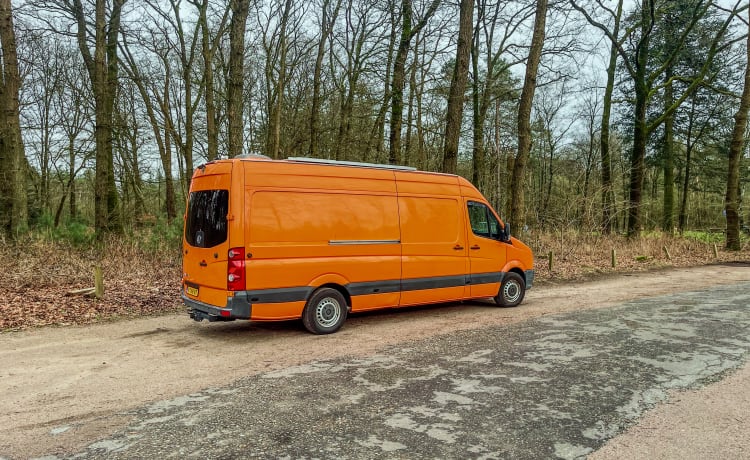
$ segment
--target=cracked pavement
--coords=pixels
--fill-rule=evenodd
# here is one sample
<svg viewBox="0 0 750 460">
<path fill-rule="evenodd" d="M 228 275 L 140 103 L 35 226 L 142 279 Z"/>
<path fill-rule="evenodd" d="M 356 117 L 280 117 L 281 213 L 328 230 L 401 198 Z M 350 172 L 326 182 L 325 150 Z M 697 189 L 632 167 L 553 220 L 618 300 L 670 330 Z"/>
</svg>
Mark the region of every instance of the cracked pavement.
<svg viewBox="0 0 750 460">
<path fill-rule="evenodd" d="M 744 283 L 629 301 L 613 307 L 543 316 L 524 322 L 455 332 L 389 347 L 364 357 L 321 360 L 247 377 L 228 385 L 154 403 L 119 414 L 131 420 L 125 427 L 66 458 L 358 458 L 580 458 L 598 449 L 608 440 L 639 420 L 644 411 L 667 400 L 669 390 L 696 388 L 718 380 L 747 361 L 750 345 L 750 283 Z M 329 337 L 322 336 L 308 342 L 310 347 L 328 347 Z M 232 355 L 224 356 L 218 348 L 215 359 L 232 360 Z"/>
</svg>

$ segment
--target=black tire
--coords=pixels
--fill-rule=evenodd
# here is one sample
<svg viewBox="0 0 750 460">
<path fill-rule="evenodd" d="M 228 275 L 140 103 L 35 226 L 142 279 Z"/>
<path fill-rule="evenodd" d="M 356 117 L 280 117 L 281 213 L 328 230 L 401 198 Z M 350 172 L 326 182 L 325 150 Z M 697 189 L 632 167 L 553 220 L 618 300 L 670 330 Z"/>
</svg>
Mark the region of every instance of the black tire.
<svg viewBox="0 0 750 460">
<path fill-rule="evenodd" d="M 505 307 L 514 307 L 519 305 L 523 301 L 525 294 L 525 281 L 520 275 L 514 272 L 508 272 L 504 277 L 498 294 L 495 298 L 495 302 L 500 306 Z"/>
<path fill-rule="evenodd" d="M 329 288 L 321 288 L 313 293 L 305 307 L 302 316 L 303 324 L 308 331 L 314 334 L 329 334 L 337 331 L 342 326 L 346 319 L 348 311 L 348 307 L 345 298 L 340 292 L 335 289 Z"/>
</svg>

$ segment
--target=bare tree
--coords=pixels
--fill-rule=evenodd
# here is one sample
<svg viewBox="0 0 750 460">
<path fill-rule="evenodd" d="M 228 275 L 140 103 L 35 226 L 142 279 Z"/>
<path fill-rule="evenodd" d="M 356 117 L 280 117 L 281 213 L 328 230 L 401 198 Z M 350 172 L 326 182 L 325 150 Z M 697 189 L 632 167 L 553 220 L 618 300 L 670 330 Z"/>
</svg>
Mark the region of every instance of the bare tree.
<svg viewBox="0 0 750 460">
<path fill-rule="evenodd" d="M 289 24 L 296 6 L 292 0 L 278 0 L 279 20 L 276 28 L 270 31 L 271 18 L 265 18 L 267 28 L 264 35 L 264 47 L 266 54 L 266 74 L 268 118 L 268 124 L 266 148 L 266 153 L 274 159 L 279 159 L 281 152 L 281 125 L 284 96 L 287 81 L 289 41 L 288 30 Z M 274 68 L 278 65 L 278 71 Z"/>
<path fill-rule="evenodd" d="M 518 151 L 514 162 L 510 188 L 510 210 L 509 214 L 522 232 L 526 222 L 524 197 L 525 193 L 526 168 L 531 148 L 531 131 L 530 120 L 539 64 L 544 44 L 548 0 L 537 0 L 537 5 L 529 55 L 526 65 L 524 82 L 519 103 L 518 118 Z"/>
<path fill-rule="evenodd" d="M 320 37 L 317 48 L 315 67 L 313 74 L 313 82 L 312 105 L 310 113 L 310 138 L 308 154 L 312 157 L 319 157 L 319 151 L 321 82 L 323 62 L 325 54 L 325 50 L 338 16 L 342 0 L 322 0 L 321 4 Z M 352 6 L 352 2 L 348 1 L 348 11 L 351 11 Z"/>
<path fill-rule="evenodd" d="M 89 45 L 90 33 L 87 15 L 81 0 L 63 0 L 63 5 L 72 15 L 76 23 L 78 45 L 88 72 L 92 86 L 95 103 L 96 126 L 95 131 L 96 149 L 95 200 L 95 228 L 99 236 L 106 230 L 121 230 L 122 223 L 118 214 L 118 194 L 115 184 L 113 157 L 113 137 L 112 129 L 116 88 L 118 87 L 118 69 L 117 48 L 122 8 L 127 0 L 113 0 L 109 13 L 106 0 L 95 0 L 94 45 L 93 55 Z"/>
<path fill-rule="evenodd" d="M 602 216 L 601 227 L 604 234 L 610 234 L 613 228 L 614 220 L 614 194 L 612 182 L 612 171 L 610 149 L 610 124 L 615 77 L 618 55 L 616 42 L 610 42 L 609 62 L 607 69 L 607 81 L 603 101 L 600 137 L 601 176 L 602 184 Z M 623 0 L 618 0 L 616 8 L 612 13 L 613 19 L 612 36 L 619 40 L 620 34 L 620 25 L 623 9 Z"/>
<path fill-rule="evenodd" d="M 206 157 L 209 162 L 218 158 L 219 117 L 217 113 L 214 68 L 214 57 L 221 42 L 221 38 L 224 34 L 230 8 L 225 7 L 214 37 L 212 38 L 209 24 L 208 13 L 209 0 L 188 0 L 198 9 L 198 23 L 201 34 L 201 51 L 203 62 L 202 86 L 204 87 L 205 97 L 206 125 L 207 149 Z"/>
<path fill-rule="evenodd" d="M 433 0 L 422 17 L 416 24 L 412 24 L 413 17 L 412 0 L 401 0 L 401 15 L 402 23 L 401 36 L 395 58 L 394 63 L 391 86 L 391 107 L 389 164 L 401 164 L 401 132 L 403 120 L 403 94 L 405 82 L 406 62 L 412 38 L 423 29 L 437 9 L 440 4 L 440 0 Z"/>
<path fill-rule="evenodd" d="M 163 93 L 159 95 L 158 77 L 143 75 L 143 69 L 147 67 L 137 61 L 129 47 L 128 40 L 124 37 L 122 47 L 125 70 L 136 86 L 144 106 L 148 120 L 150 124 L 161 162 L 165 181 L 165 210 L 168 222 L 176 217 L 176 200 L 172 167 L 172 156 L 170 140 L 173 134 L 169 128 L 171 124 L 171 116 L 169 108 L 171 74 L 168 59 L 169 53 L 168 49 L 161 50 L 162 62 L 164 66 L 164 82 L 161 88 Z M 158 116 L 161 112 L 161 120 Z"/>
<path fill-rule="evenodd" d="M 533 3 L 520 8 L 501 2 L 495 3 L 484 0 L 479 0 L 477 7 L 477 21 L 475 27 L 472 51 L 472 109 L 473 113 L 472 182 L 485 193 L 491 192 L 485 185 L 486 175 L 484 171 L 486 165 L 485 126 L 490 109 L 494 104 L 497 108 L 504 102 L 517 99 L 516 83 L 512 77 L 509 70 L 512 65 L 519 63 L 523 59 L 506 59 L 515 45 L 511 40 L 517 27 L 529 19 L 534 13 Z M 496 153 L 499 153 L 499 141 L 495 135 Z M 495 123 L 495 132 L 501 128 Z M 500 117 L 496 112 L 494 119 Z M 484 70 L 479 66 L 484 63 Z"/>
</svg>

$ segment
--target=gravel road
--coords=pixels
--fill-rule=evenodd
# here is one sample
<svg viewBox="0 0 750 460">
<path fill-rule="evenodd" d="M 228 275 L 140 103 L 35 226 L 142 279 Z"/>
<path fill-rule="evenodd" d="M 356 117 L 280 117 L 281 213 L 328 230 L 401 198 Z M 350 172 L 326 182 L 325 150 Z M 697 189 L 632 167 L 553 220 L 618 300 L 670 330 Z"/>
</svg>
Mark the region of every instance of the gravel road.
<svg viewBox="0 0 750 460">
<path fill-rule="evenodd" d="M 704 427 L 727 426 L 726 436 L 697 436 L 699 445 L 727 459 L 750 448 L 746 439 L 732 437 L 733 428 L 748 430 L 749 401 L 728 392 L 749 393 L 750 385 L 746 368 L 720 381 L 745 363 L 750 347 L 750 267 L 736 264 L 643 273 L 568 285 L 546 285 L 531 290 L 523 307 L 502 310 L 485 304 L 454 305 L 354 316 L 337 335 L 318 337 L 308 335 L 295 322 L 272 324 L 197 324 L 177 315 L 77 328 L 47 329 L 0 335 L 0 425 L 0 456 L 19 458 L 47 455 L 89 457 L 343 456 L 378 457 L 574 458 L 595 452 L 596 458 L 630 457 L 669 452 L 668 446 L 656 444 L 638 452 L 626 450 L 652 435 L 655 429 L 673 433 Z M 701 417 L 690 417 L 690 398 L 702 399 L 709 393 L 717 404 L 701 406 Z M 688 458 L 698 450 L 680 451 L 678 456 Z M 734 413 L 721 404 L 741 408 Z"/>
</svg>

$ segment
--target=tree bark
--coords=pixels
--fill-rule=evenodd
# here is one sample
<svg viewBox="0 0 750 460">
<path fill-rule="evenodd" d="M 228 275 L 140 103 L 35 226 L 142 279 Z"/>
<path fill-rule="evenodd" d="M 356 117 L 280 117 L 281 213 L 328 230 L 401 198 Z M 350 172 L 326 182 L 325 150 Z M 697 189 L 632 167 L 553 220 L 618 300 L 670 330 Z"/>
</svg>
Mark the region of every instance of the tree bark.
<svg viewBox="0 0 750 460">
<path fill-rule="evenodd" d="M 19 70 L 11 0 L 0 0 L 0 43 L 2 47 L 2 60 L 0 64 L 2 72 L 2 81 L 0 81 L 0 162 L 2 166 L 0 170 L 0 231 L 4 231 L 13 237 L 17 236 L 27 228 L 28 222 L 26 187 L 26 159 L 21 134 L 19 108 L 19 92 L 21 81 Z"/>
<path fill-rule="evenodd" d="M 741 196 L 740 195 L 740 166 L 745 139 L 745 133 L 747 128 L 748 114 L 750 110 L 750 9 L 748 9 L 748 31 L 746 49 L 746 65 L 744 79 L 744 85 L 738 109 L 734 116 L 735 122 L 733 129 L 728 162 L 727 186 L 725 200 L 725 208 L 727 223 L 726 249 L 737 251 L 741 249 L 740 232 L 740 222 L 739 213 Z"/>
<path fill-rule="evenodd" d="M 249 0 L 232 0 L 231 6 L 232 14 L 230 29 L 230 41 L 229 70 L 227 82 L 227 91 L 228 103 L 227 107 L 228 129 L 228 153 L 231 158 L 243 154 L 243 136 L 244 128 L 243 123 L 244 101 L 243 93 L 244 85 L 245 30 L 249 9 Z"/>
<path fill-rule="evenodd" d="M 530 49 L 525 72 L 525 77 L 519 104 L 517 123 L 518 127 L 518 151 L 514 162 L 511 180 L 510 201 L 510 218 L 514 220 L 516 227 L 522 235 L 526 222 L 524 199 L 525 190 L 526 168 L 531 148 L 531 129 L 530 122 L 531 112 L 536 85 L 537 73 L 545 38 L 547 0 L 537 0 L 537 5 Z"/>
<path fill-rule="evenodd" d="M 455 174 L 457 170 L 458 150 L 463 114 L 463 106 L 468 76 L 469 59 L 472 46 L 473 14 L 474 0 L 460 0 L 459 27 L 456 56 L 448 99 L 442 172 L 446 173 Z"/>
</svg>

